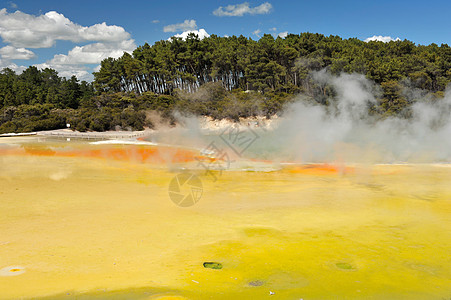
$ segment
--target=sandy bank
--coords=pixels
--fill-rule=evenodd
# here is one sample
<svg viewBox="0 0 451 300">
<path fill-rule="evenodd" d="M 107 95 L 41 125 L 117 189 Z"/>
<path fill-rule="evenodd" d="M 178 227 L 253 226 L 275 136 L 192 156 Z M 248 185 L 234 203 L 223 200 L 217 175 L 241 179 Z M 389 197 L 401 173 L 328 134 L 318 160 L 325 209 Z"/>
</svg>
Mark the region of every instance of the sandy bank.
<svg viewBox="0 0 451 300">
<path fill-rule="evenodd" d="M 34 135 L 67 138 L 96 139 L 135 139 L 148 136 L 156 132 L 179 127 L 185 127 L 185 120 L 181 120 L 174 126 L 170 126 L 167 124 L 159 124 L 153 129 L 147 128 L 141 131 L 116 131 L 94 132 L 81 132 L 68 129 L 62 129 L 23 133 L 12 133 L 0 134 L 0 137 L 13 137 Z M 254 129 L 258 128 L 266 130 L 270 130 L 274 128 L 280 120 L 276 115 L 272 119 L 268 119 L 262 116 L 257 117 L 241 118 L 236 122 L 226 119 L 216 120 L 210 117 L 202 117 L 194 118 L 195 122 L 197 122 L 200 129 L 209 132 L 221 131 L 231 126 L 241 129 L 250 128 Z"/>
<path fill-rule="evenodd" d="M 226 129 L 227 127 L 234 126 L 242 129 L 247 128 L 259 128 L 263 129 L 268 130 L 274 129 L 280 119 L 276 115 L 269 119 L 265 118 L 267 117 L 261 116 L 245 118 L 240 118 L 238 122 L 236 122 L 226 119 L 216 120 L 210 117 L 202 117 L 198 118 L 199 122 L 200 128 L 207 131 L 220 131 Z"/>
<path fill-rule="evenodd" d="M 24 136 L 28 136 L 37 135 L 37 133 L 35 132 L 31 132 L 27 133 L 10 133 L 0 134 L 0 137 L 9 137 Z"/>
<path fill-rule="evenodd" d="M 39 136 L 46 136 L 68 138 L 73 138 L 96 139 L 131 139 L 136 138 L 143 137 L 151 133 L 153 130 L 148 129 L 141 131 L 117 131 L 95 132 L 85 132 L 73 131 L 69 129 L 58 129 L 60 130 L 41 131 L 36 133 Z"/>
</svg>

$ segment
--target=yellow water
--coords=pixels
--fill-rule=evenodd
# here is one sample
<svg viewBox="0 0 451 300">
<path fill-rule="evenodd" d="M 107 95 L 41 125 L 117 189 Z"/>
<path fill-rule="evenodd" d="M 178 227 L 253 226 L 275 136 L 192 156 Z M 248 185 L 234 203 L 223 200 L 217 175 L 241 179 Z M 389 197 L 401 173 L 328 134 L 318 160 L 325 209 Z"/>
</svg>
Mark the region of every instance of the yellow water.
<svg viewBox="0 0 451 300">
<path fill-rule="evenodd" d="M 188 208 L 177 207 L 168 197 L 168 184 L 176 174 L 163 167 L 144 163 L 81 157 L 66 157 L 7 154 L 0 156 L 0 271 L 0 299 L 109 298 L 132 299 L 433 299 L 451 299 L 451 168 L 446 165 L 378 165 L 356 166 L 353 173 L 292 172 L 288 169 L 271 172 L 223 172 L 216 182 L 201 174 L 203 193 L 199 202 Z M 219 262 L 224 268 L 217 270 L 203 267 L 203 262 Z"/>
</svg>

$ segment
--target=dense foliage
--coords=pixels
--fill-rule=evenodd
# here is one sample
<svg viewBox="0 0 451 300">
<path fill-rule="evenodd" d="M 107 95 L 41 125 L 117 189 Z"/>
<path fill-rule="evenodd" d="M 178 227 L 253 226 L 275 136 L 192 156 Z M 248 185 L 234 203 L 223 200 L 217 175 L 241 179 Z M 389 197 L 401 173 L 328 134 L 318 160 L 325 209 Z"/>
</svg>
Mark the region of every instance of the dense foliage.
<svg viewBox="0 0 451 300">
<path fill-rule="evenodd" d="M 336 74 L 343 72 L 364 74 L 377 83 L 397 82 L 406 78 L 410 78 L 414 87 L 428 90 L 432 92 L 443 91 L 451 79 L 451 48 L 445 44 L 440 45 L 418 46 L 408 40 L 385 43 L 378 41 L 364 42 L 356 38 L 344 39 L 337 36 L 325 36 L 321 34 L 303 33 L 298 35 L 290 34 L 285 38 L 275 38 L 267 33 L 257 41 L 242 36 L 223 37 L 213 36 L 200 40 L 193 33 L 185 41 L 179 38 L 173 38 L 168 41 L 160 41 L 151 46 L 147 44 L 137 48 L 132 55 L 126 53 L 118 59 L 109 58 L 103 61 L 99 72 L 94 73 L 96 89 L 103 92 L 132 92 L 141 93 L 147 91 L 170 94 L 176 89 L 192 91 L 207 82 L 221 82 L 226 89 L 257 90 L 263 92 L 309 92 L 310 86 L 307 75 L 310 71 L 328 68 L 331 73 Z"/>
<path fill-rule="evenodd" d="M 132 54 L 126 53 L 118 59 L 109 58 L 102 61 L 100 70 L 94 73 L 94 83 L 80 82 L 74 76 L 69 79 L 62 78 L 52 69 L 39 70 L 32 66 L 19 75 L 7 68 L 0 72 L 0 133 L 64 128 L 68 122 L 77 130 L 139 129 L 152 125 L 147 117 L 149 111 L 155 111 L 164 118 L 171 120 L 173 110 L 199 115 L 235 119 L 258 115 L 270 116 L 281 111 L 285 104 L 293 100 L 295 95 L 301 93 L 326 106 L 329 98 L 334 96 L 333 88 L 319 84 L 312 79 L 311 72 L 325 69 L 332 74 L 349 73 L 361 73 L 380 86 L 379 104 L 373 108 L 374 112 L 383 115 L 397 114 L 404 111 L 414 100 L 415 95 L 430 93 L 439 99 L 451 80 L 451 49 L 447 44 L 422 46 L 406 40 L 386 43 L 375 41 L 367 43 L 357 39 L 343 39 L 337 36 L 325 36 L 320 34 L 302 33 L 298 35 L 290 34 L 284 38 L 265 35 L 257 41 L 241 36 L 224 37 L 212 36 L 201 40 L 193 34 L 185 40 L 178 38 L 157 42 L 152 46 L 146 44 L 137 48 Z M 407 91 L 417 90 L 422 92 L 410 96 Z"/>
<path fill-rule="evenodd" d="M 69 79 L 59 77 L 56 71 L 48 68 L 39 71 L 36 67 L 32 66 L 23 71 L 21 75 L 17 75 L 11 69 L 5 68 L 0 74 L 0 108 L 10 106 L 41 104 L 52 104 L 58 108 L 77 108 L 81 102 L 88 100 L 95 94 L 91 84 L 84 81 L 80 83 L 74 75 Z"/>
<path fill-rule="evenodd" d="M 69 79 L 59 77 L 56 71 L 49 69 L 40 70 L 32 66 L 25 70 L 22 74 L 18 75 L 9 69 L 4 69 L 0 74 L 0 133 L 15 132 L 25 132 L 65 128 L 68 122 L 72 128 L 82 131 L 90 130 L 102 131 L 120 128 L 125 129 L 141 129 L 145 126 L 152 126 L 146 119 L 145 110 L 159 110 L 164 116 L 169 116 L 169 108 L 174 102 L 173 97 L 165 95 L 158 96 L 152 93 L 144 93 L 138 97 L 134 94 L 126 95 L 122 93 L 108 93 L 100 94 L 95 92 L 91 83 L 79 82 L 74 75 Z"/>
</svg>

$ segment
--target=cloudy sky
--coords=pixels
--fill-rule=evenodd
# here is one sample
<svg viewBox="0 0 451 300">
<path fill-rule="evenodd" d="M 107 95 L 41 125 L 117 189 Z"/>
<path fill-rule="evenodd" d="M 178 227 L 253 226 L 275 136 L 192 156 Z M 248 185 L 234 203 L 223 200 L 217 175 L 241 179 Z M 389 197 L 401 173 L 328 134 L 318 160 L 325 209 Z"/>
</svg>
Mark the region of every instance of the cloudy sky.
<svg viewBox="0 0 451 300">
<path fill-rule="evenodd" d="M 339 35 L 344 38 L 355 37 L 364 40 L 376 39 L 386 41 L 399 38 L 411 40 L 418 44 L 443 43 L 451 44 L 451 19 L 448 15 L 451 10 L 451 0 L 412 1 L 360 1 L 343 0 L 305 1 L 228 1 L 198 0 L 182 1 L 136 0 L 132 1 L 98 0 L 61 1 L 51 0 L 0 0 L 0 68 L 9 67 L 18 72 L 31 65 L 41 68 L 49 67 L 55 69 L 63 76 L 75 75 L 81 80 L 93 80 L 92 72 L 97 69 L 101 60 L 107 57 L 120 57 L 124 51 L 131 51 L 146 42 L 150 44 L 175 35 L 183 37 L 190 31 L 197 31 L 202 37 L 212 33 L 220 36 L 243 35 L 257 39 L 265 33 L 283 37 L 288 33 L 317 32 L 329 35 Z"/>
</svg>

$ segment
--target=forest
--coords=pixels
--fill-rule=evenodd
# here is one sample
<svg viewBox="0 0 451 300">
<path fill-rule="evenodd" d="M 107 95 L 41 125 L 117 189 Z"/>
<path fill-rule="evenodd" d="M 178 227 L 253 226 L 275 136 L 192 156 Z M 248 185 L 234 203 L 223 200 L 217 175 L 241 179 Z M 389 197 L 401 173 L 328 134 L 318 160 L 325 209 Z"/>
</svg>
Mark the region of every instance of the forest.
<svg viewBox="0 0 451 300">
<path fill-rule="evenodd" d="M 335 94 L 332 87 L 320 85 L 312 79 L 312 72 L 325 70 L 331 74 L 352 73 L 362 74 L 379 86 L 378 104 L 373 109 L 381 118 L 403 114 L 420 95 L 430 94 L 430 99 L 440 99 L 451 80 L 451 48 L 446 44 L 417 45 L 409 40 L 385 42 L 375 41 L 365 42 L 356 38 L 344 39 L 338 36 L 327 36 L 315 33 L 301 33 L 275 38 L 267 33 L 257 41 L 243 36 L 220 37 L 215 35 L 202 39 L 192 34 L 185 40 L 173 38 L 156 42 L 153 46 L 145 44 L 117 59 L 109 58 L 102 61 L 100 70 L 94 73 L 94 79 L 92 83 L 78 81 L 76 77 L 68 79 L 59 77 L 56 71 L 49 69 L 40 70 L 32 66 L 19 75 L 8 69 L 0 71 L 0 132 L 22 132 L 62 128 L 68 123 L 73 124 L 73 129 L 99 131 L 119 129 L 141 129 L 146 126 L 152 127 L 152 120 L 148 118 L 149 112 L 157 112 L 162 118 L 174 123 L 173 112 L 209 116 L 217 119 L 226 118 L 237 121 L 240 117 L 263 115 L 269 118 L 275 114 L 281 114 L 288 103 L 295 101 L 299 93 L 321 105 L 326 105 Z M 414 90 L 419 93 L 407 93 Z"/>
</svg>

